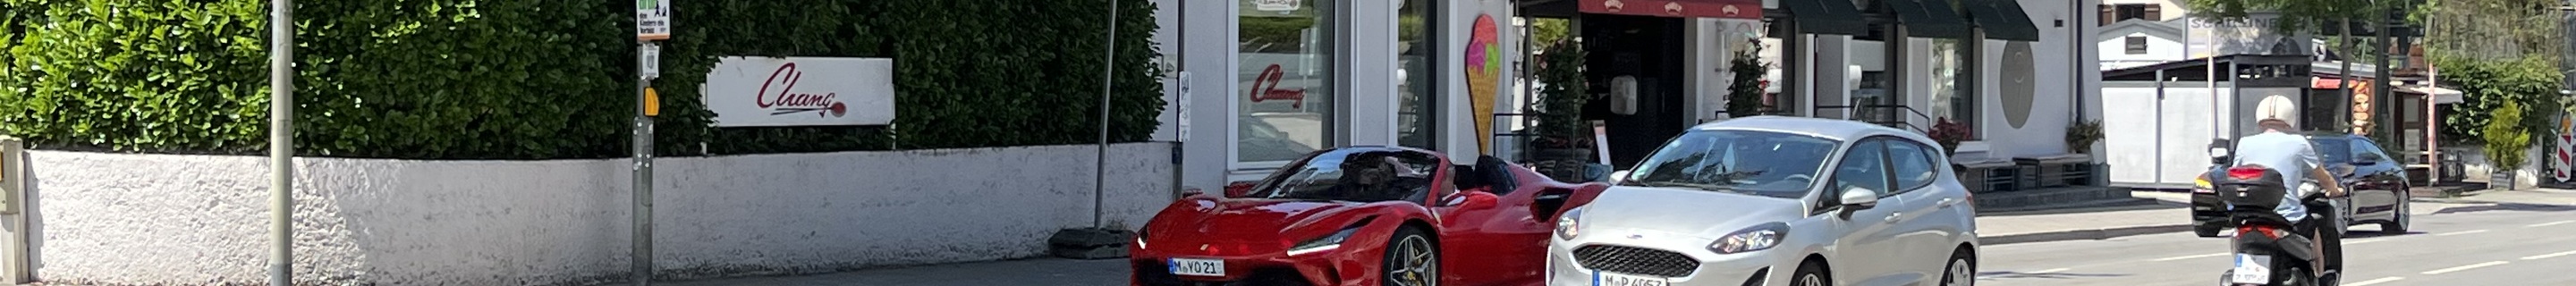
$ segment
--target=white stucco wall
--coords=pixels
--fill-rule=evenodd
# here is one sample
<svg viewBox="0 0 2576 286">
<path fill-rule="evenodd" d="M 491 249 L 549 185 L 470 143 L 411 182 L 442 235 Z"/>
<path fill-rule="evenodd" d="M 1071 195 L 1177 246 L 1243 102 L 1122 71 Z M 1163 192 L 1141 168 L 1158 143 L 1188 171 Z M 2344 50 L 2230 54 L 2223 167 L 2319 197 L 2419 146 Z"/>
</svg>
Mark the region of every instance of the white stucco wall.
<svg viewBox="0 0 2576 286">
<path fill-rule="evenodd" d="M 2183 59 L 2184 51 L 2183 43 L 2175 39 L 2162 38 L 2144 33 L 2129 33 L 2131 34 L 2111 36 L 2109 40 L 2103 40 L 2098 43 L 2099 56 L 2103 65 L 2102 69 L 2116 69 L 2154 64 Z M 2144 37 L 2147 42 L 2147 49 L 2145 54 L 2128 54 L 2126 38 L 2131 36 Z"/>
<path fill-rule="evenodd" d="M 655 264 L 664 278 L 810 272 L 896 265 L 1021 258 L 1042 255 L 1047 237 L 1059 229 L 1091 226 L 1095 146 L 1044 146 L 949 150 L 761 155 L 659 159 L 655 175 Z M 585 283 L 626 274 L 630 241 L 631 180 L 629 160 L 497 161 L 433 161 L 303 158 L 296 160 L 296 279 L 335 285 L 536 285 Z M 265 280 L 269 174 L 265 157 L 116 154 L 38 151 L 31 153 L 38 278 L 45 281 L 148 285 L 255 284 Z M 1105 221 L 1120 229 L 1139 224 L 1171 199 L 1172 172 L 1168 143 L 1115 144 L 1110 150 Z"/>
<path fill-rule="evenodd" d="M 2102 160 L 2109 166 L 2108 182 L 2123 186 L 2174 187 L 2190 184 L 2192 177 L 2209 167 L 2207 148 L 2213 137 L 2217 136 L 2212 116 L 2213 111 L 2211 92 L 2203 82 L 2169 82 L 2160 100 L 2152 82 L 2114 82 L 2103 89 L 2102 104 L 2120 108 L 2103 108 Z"/>
</svg>

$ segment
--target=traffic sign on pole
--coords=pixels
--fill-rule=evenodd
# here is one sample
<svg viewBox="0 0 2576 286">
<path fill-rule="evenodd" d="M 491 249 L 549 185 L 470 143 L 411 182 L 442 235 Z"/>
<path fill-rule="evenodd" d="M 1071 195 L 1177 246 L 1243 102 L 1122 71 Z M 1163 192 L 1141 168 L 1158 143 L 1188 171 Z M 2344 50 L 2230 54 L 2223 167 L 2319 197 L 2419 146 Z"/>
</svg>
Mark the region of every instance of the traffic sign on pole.
<svg viewBox="0 0 2576 286">
<path fill-rule="evenodd" d="M 671 13 L 671 0 L 637 0 L 636 26 L 639 40 L 648 41 L 665 40 L 671 36 L 672 28 L 670 20 Z"/>
</svg>

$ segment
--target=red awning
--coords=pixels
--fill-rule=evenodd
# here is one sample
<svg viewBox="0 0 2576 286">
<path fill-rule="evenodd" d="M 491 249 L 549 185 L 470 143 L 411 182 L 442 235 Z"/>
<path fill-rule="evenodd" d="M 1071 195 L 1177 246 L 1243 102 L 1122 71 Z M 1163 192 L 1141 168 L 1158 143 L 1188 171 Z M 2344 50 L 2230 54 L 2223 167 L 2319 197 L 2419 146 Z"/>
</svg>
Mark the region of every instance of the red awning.
<svg viewBox="0 0 2576 286">
<path fill-rule="evenodd" d="M 1581 0 L 1579 11 L 1587 13 L 1612 14 L 1669 17 L 1757 19 L 1762 19 L 1762 2 L 1758 0 Z"/>
</svg>

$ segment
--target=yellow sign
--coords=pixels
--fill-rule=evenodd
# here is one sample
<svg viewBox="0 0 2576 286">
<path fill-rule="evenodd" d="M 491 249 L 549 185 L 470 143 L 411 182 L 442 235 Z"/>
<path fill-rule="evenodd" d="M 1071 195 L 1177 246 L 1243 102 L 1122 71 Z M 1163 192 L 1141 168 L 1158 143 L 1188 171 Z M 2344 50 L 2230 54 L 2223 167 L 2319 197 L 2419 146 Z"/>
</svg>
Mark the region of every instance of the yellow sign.
<svg viewBox="0 0 2576 286">
<path fill-rule="evenodd" d="M 659 101 L 658 94 L 655 89 L 650 88 L 646 88 L 644 94 L 644 111 L 645 116 L 658 116 L 659 112 Z"/>
</svg>

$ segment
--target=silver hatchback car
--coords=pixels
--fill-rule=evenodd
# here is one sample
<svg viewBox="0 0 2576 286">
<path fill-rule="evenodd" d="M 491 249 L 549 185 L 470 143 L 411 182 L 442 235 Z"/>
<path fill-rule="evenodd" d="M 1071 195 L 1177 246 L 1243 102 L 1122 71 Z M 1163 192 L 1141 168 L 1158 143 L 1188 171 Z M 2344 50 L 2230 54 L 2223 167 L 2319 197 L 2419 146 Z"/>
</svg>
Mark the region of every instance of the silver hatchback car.
<svg viewBox="0 0 2576 286">
<path fill-rule="evenodd" d="M 1668 142 L 1629 173 L 1612 175 L 1618 184 L 1584 206 L 1564 213 L 1549 244 L 1548 285 L 1666 286 L 1671 285 L 1971 285 L 1975 277 L 1978 243 L 1972 200 L 1935 141 L 1914 132 L 1846 120 L 1761 116 L 1703 124 Z"/>
</svg>

